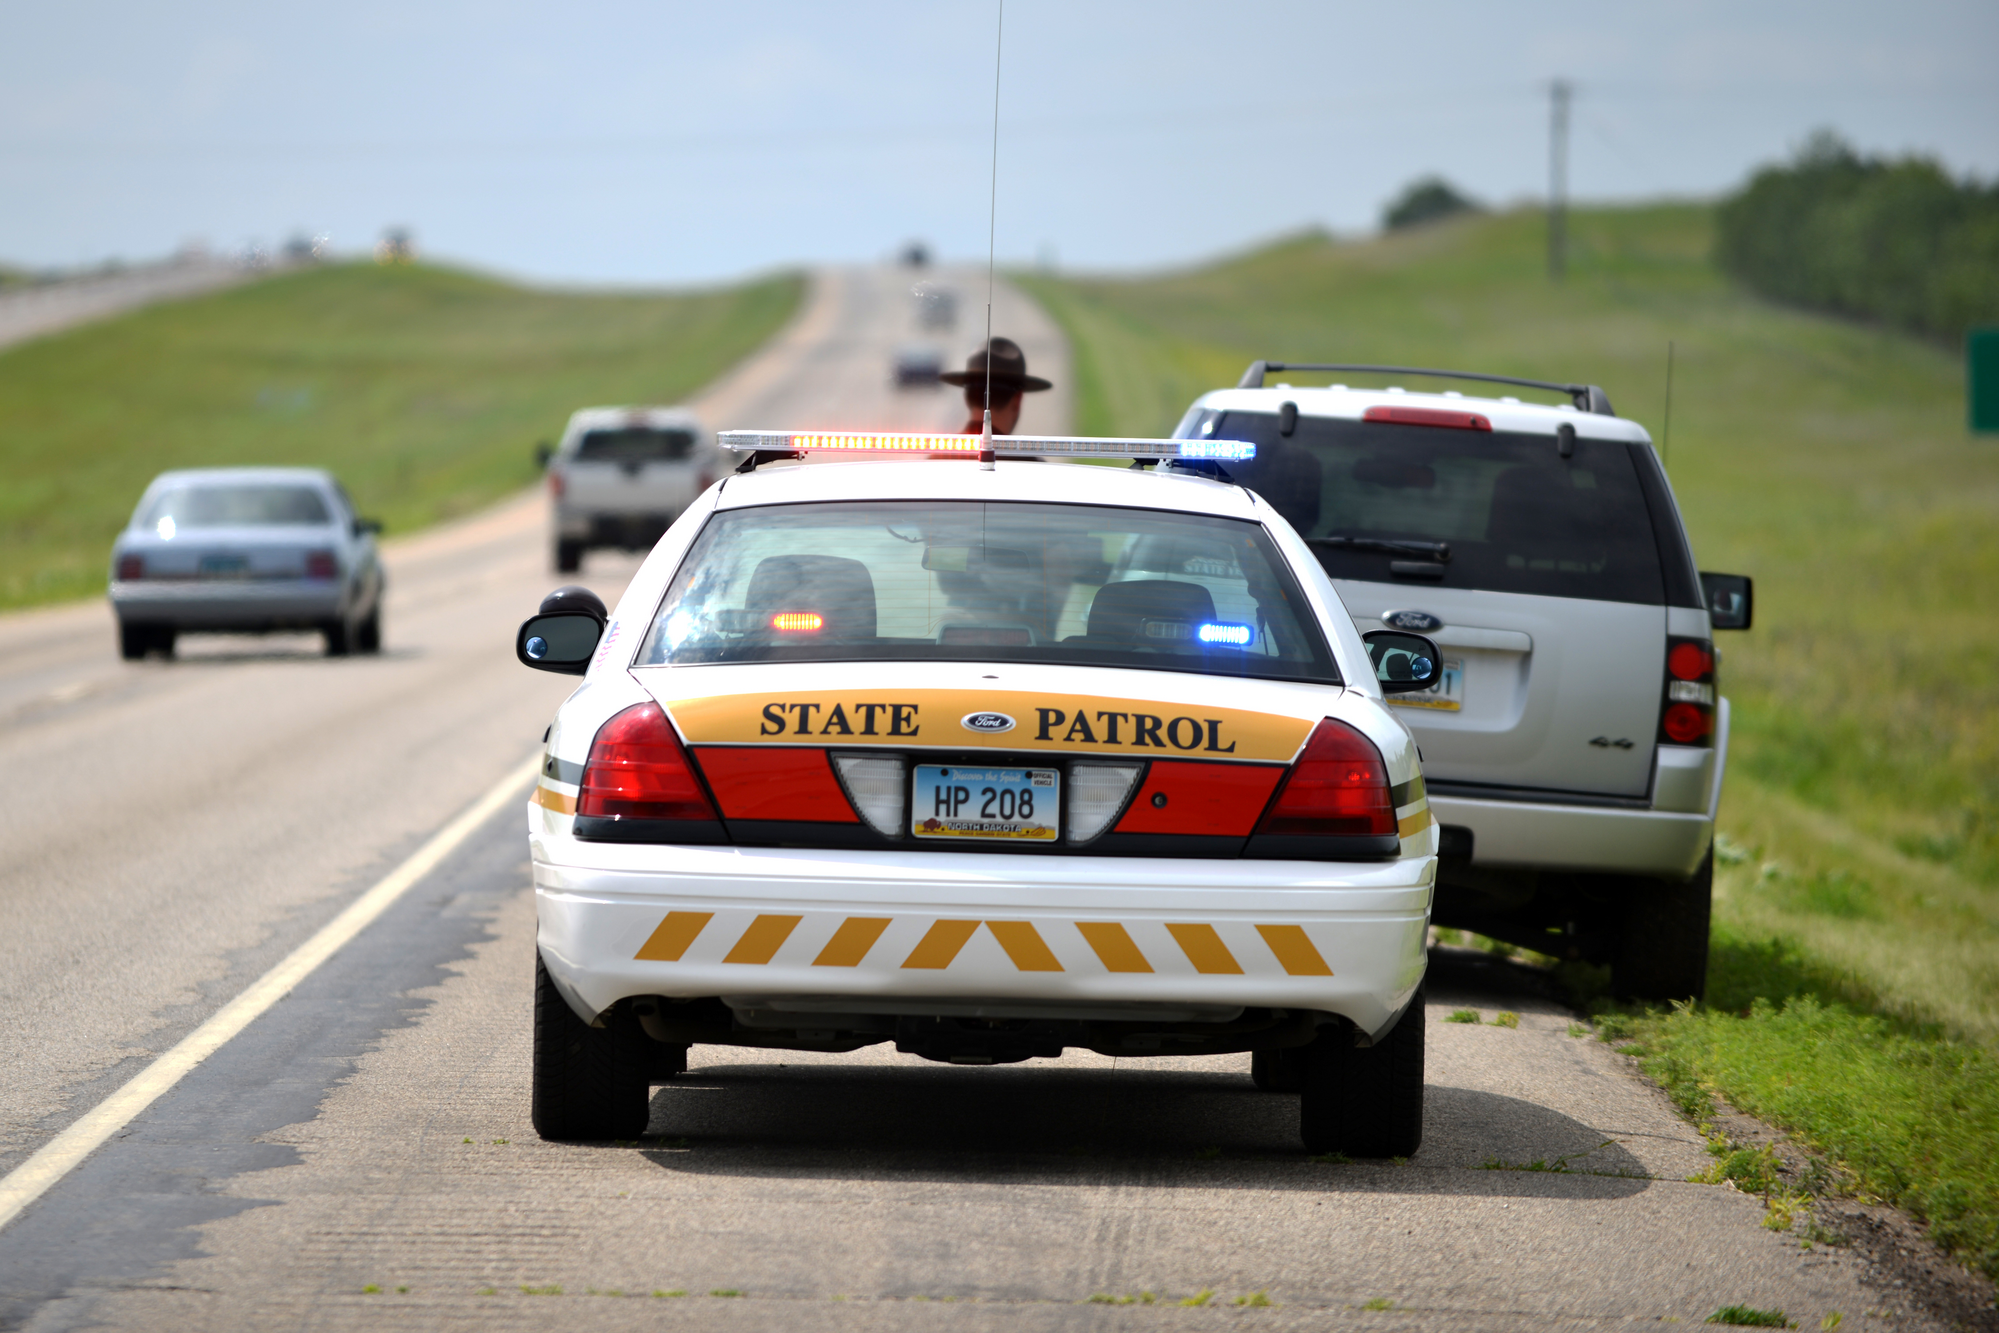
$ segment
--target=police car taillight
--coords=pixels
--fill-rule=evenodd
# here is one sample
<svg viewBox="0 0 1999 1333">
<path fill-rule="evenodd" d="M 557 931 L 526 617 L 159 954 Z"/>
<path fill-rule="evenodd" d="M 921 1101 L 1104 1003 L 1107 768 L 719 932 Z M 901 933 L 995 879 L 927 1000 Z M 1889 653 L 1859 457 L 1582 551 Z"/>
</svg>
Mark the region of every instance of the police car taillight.
<svg viewBox="0 0 1999 1333">
<path fill-rule="evenodd" d="M 660 704 L 650 702 L 629 707 L 606 722 L 596 734 L 582 775 L 576 813 L 581 818 L 690 820 L 713 821 L 718 818 Z"/>
<path fill-rule="evenodd" d="M 1659 740 L 1679 745 L 1712 745 L 1715 692 L 1714 674 L 1715 658 L 1711 642 L 1703 639 L 1668 638 L 1664 706 L 1661 717 Z"/>
<path fill-rule="evenodd" d="M 1327 717 L 1318 724 L 1255 831 L 1261 835 L 1352 837 L 1395 836 L 1397 826 L 1386 766 L 1376 746 L 1352 726 Z"/>
</svg>

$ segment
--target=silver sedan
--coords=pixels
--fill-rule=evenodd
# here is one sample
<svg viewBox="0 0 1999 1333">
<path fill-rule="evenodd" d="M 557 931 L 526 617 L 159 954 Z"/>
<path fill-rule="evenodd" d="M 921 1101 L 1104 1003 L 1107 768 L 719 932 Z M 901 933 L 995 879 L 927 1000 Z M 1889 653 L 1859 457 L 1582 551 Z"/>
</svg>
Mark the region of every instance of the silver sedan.
<svg viewBox="0 0 1999 1333">
<path fill-rule="evenodd" d="M 212 468 L 164 472 L 150 484 L 112 550 L 109 595 L 119 622 L 121 655 L 130 660 L 155 652 L 171 655 L 179 632 L 265 633 L 280 630 L 316 630 L 324 635 L 328 655 L 378 651 L 381 643 L 381 604 L 385 581 L 374 540 L 380 524 L 359 517 L 338 481 L 322 470 L 297 468 Z"/>
</svg>

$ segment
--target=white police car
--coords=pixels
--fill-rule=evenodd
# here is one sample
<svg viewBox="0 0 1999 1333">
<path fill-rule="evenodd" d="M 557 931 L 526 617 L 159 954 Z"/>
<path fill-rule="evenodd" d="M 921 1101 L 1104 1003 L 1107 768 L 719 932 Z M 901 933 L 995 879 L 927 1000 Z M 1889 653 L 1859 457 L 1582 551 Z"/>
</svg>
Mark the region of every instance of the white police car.
<svg viewBox="0 0 1999 1333">
<path fill-rule="evenodd" d="M 555 717 L 528 818 L 539 918 L 532 1119 L 548 1138 L 634 1138 L 648 1128 L 648 1087 L 683 1069 L 689 1043 L 838 1053 L 877 1043 L 954 1064 L 1004 1063 L 1083 1049 L 1128 1056 L 1251 1053 L 1259 1085 L 1301 1093 L 1302 1138 L 1311 1150 L 1385 1156 L 1413 1152 L 1422 1132 L 1423 974 L 1437 843 L 1414 743 L 1383 694 L 1430 685 L 1437 650 L 1424 636 L 1383 629 L 1363 638 L 1310 550 L 1266 503 L 1225 476 L 1253 447 L 1226 442 L 1003 438 L 978 462 L 976 437 L 740 433 L 722 437 L 746 464 L 702 495 L 661 540 L 611 615 L 583 588 L 559 589 L 519 631 L 516 653 L 527 665 L 585 676 Z M 1052 467 L 1033 460 L 1058 455 L 1152 460 L 1157 467 Z M 894 458 L 803 467 L 778 460 L 862 451 Z"/>
</svg>

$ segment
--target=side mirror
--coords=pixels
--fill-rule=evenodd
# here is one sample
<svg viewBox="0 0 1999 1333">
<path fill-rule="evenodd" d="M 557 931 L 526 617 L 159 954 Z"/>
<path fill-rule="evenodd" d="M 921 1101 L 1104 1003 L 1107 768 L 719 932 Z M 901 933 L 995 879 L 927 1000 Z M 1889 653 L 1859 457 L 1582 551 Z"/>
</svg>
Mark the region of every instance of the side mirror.
<svg viewBox="0 0 1999 1333">
<path fill-rule="evenodd" d="M 353 526 L 354 533 L 357 537 L 366 534 L 380 534 L 383 530 L 383 524 L 380 519 L 368 518 L 355 518 Z"/>
<path fill-rule="evenodd" d="M 1395 630 L 1376 630 L 1363 635 L 1379 685 L 1384 694 L 1409 693 L 1433 688 L 1440 679 L 1440 655 L 1434 642 L 1426 636 Z"/>
<path fill-rule="evenodd" d="M 1746 576 L 1703 572 L 1699 575 L 1713 630 L 1746 630 L 1751 627 L 1753 615 L 1753 580 Z"/>
<path fill-rule="evenodd" d="M 585 675 L 608 620 L 602 600 L 585 587 L 572 585 L 557 589 L 544 598 L 538 613 L 520 625 L 516 638 L 516 659 L 530 668 L 561 674 Z"/>
<path fill-rule="evenodd" d="M 546 470 L 554 454 L 553 446 L 547 441 L 542 441 L 535 444 L 534 455 L 538 469 Z"/>
</svg>

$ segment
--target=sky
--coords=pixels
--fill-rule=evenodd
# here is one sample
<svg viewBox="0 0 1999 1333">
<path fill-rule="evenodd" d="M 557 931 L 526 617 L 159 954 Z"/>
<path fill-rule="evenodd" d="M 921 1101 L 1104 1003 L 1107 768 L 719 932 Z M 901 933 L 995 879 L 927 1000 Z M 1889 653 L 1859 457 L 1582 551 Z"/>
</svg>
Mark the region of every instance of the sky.
<svg viewBox="0 0 1999 1333">
<path fill-rule="evenodd" d="M 1869 152 L 1931 154 L 1956 173 L 1999 178 L 1999 4 L 1977 0 L 1682 0 L 1669 6 L 1580 0 L 1435 0 L 1419 6 L 1276 0 L 1006 0 L 999 66 L 997 206 L 992 210 L 996 0 L 680 3 L 675 0 L 347 0 L 342 4 L 4 0 L 0 70 L 0 262 L 41 269 L 160 257 L 193 243 L 223 254 L 323 233 L 336 252 L 365 252 L 388 226 L 408 227 L 424 255 L 537 282 L 623 285 L 707 283 L 798 264 L 874 261 L 919 238 L 945 259 L 984 259 L 990 226 L 1000 261 L 1099 273 L 1181 266 L 1307 227 L 1366 233 L 1404 184 L 1434 172 L 1490 204 L 1539 200 L 1547 194 L 1549 82 L 1575 84 L 1569 186 L 1580 202 L 1721 195 L 1825 126 Z"/>
</svg>

